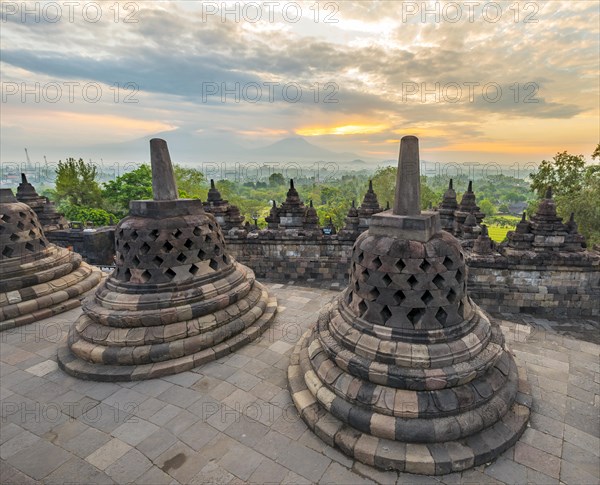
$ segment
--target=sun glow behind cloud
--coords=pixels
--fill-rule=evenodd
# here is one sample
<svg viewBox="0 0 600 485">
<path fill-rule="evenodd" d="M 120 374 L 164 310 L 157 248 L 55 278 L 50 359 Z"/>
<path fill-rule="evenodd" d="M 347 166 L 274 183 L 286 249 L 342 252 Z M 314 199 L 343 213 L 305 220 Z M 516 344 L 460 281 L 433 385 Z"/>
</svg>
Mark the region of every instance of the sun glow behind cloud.
<svg viewBox="0 0 600 485">
<path fill-rule="evenodd" d="M 319 22 L 315 21 L 314 1 L 300 2 L 302 17 L 296 22 L 284 21 L 280 5 L 276 7 L 276 21 L 221 21 L 221 17 L 202 19 L 200 3 L 172 2 L 145 2 L 138 5 L 137 23 L 114 22 L 108 9 L 115 2 L 103 2 L 103 19 L 96 23 L 80 21 L 51 23 L 7 19 L 0 34 L 3 50 L 0 72 L 4 83 L 96 82 L 108 90 L 112 83 L 135 83 L 139 88 L 137 105 L 111 102 L 85 103 L 80 99 L 73 103 L 24 102 L 16 95 L 3 102 L 0 124 L 3 132 L 2 159 L 22 153 L 23 145 L 46 147 L 73 143 L 95 145 L 111 141 L 124 141 L 176 129 L 212 136 L 227 134 L 233 143 L 250 140 L 254 145 L 265 144 L 296 134 L 328 149 L 370 156 L 375 160 L 397 150 L 397 139 L 408 133 L 421 137 L 424 152 L 440 161 L 467 161 L 479 157 L 484 161 L 539 160 L 550 157 L 557 151 L 568 150 L 588 156 L 599 139 L 599 28 L 600 2 L 544 2 L 535 15 L 536 23 L 525 23 L 524 2 L 517 3 L 521 10 L 518 23 L 508 5 L 503 3 L 504 15 L 496 24 L 484 20 L 479 13 L 474 22 L 422 21 L 418 14 L 403 22 L 401 2 L 338 2 L 330 24 L 325 21 L 324 3 L 320 2 Z M 501 99 L 490 103 L 478 91 L 474 103 L 463 97 L 459 102 L 402 97 L 408 84 L 430 86 L 469 83 L 495 83 L 503 88 Z M 205 83 L 247 86 L 250 82 L 262 86 L 263 98 L 258 102 L 229 96 L 224 102 L 219 94 L 203 98 Z M 290 102 L 281 90 L 287 84 L 303 86 L 302 100 Z M 537 83 L 536 103 L 525 103 L 523 85 L 529 82 Z M 323 88 L 327 82 L 336 84 L 335 103 L 326 104 Z M 279 83 L 271 100 L 266 83 Z M 315 85 L 320 88 L 318 102 L 314 98 Z M 511 85 L 519 84 L 518 100 Z"/>
</svg>

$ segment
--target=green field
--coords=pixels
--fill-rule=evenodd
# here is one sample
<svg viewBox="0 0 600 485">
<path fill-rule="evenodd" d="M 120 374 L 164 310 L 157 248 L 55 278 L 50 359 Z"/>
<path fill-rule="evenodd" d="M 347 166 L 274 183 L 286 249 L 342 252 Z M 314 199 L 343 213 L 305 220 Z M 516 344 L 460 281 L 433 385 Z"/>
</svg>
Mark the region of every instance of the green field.
<svg viewBox="0 0 600 485">
<path fill-rule="evenodd" d="M 496 226 L 488 226 L 489 235 L 492 240 L 496 242 L 500 242 L 504 240 L 508 231 L 512 230 L 515 228 Z"/>
</svg>

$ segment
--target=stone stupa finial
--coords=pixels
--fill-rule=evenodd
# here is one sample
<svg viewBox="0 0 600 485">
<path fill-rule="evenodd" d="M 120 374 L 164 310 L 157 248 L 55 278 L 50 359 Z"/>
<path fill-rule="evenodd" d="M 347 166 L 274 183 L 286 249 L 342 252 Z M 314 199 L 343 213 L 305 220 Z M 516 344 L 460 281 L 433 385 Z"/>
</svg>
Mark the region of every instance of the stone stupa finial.
<svg viewBox="0 0 600 485">
<path fill-rule="evenodd" d="M 467 192 L 472 193 L 473 191 L 473 184 L 472 180 L 470 180 L 468 186 Z"/>
<path fill-rule="evenodd" d="M 27 177 L 25 173 L 21 173 L 21 182 L 24 184 L 28 183 Z"/>
<path fill-rule="evenodd" d="M 448 189 L 450 189 L 448 190 L 453 189 L 453 179 L 451 179 L 449 180 L 449 184 Z"/>
<path fill-rule="evenodd" d="M 394 206 L 393 213 L 396 215 L 420 215 L 420 176 L 418 139 L 414 136 L 404 136 L 401 140 L 400 152 L 399 157 Z"/>
<path fill-rule="evenodd" d="M 158 201 L 161 200 L 174 200 L 178 199 L 178 191 L 171 160 L 166 141 L 162 139 L 155 138 L 150 140 L 152 177 L 153 199 Z"/>
</svg>

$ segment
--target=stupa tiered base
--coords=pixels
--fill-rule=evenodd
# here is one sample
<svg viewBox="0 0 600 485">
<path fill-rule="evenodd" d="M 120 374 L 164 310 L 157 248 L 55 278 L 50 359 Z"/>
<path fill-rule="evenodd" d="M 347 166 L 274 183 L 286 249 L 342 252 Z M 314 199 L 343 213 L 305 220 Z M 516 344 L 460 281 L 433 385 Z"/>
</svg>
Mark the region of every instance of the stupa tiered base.
<svg viewBox="0 0 600 485">
<path fill-rule="evenodd" d="M 276 312 L 276 302 L 262 285 L 255 281 L 254 273 L 228 255 L 221 230 L 214 216 L 205 212 L 199 199 L 177 199 L 177 191 L 166 143 L 162 140 L 151 140 L 154 201 L 131 201 L 130 215 L 119 223 L 116 229 L 117 268 L 83 305 L 83 313 L 71 328 L 65 345 L 58 350 L 58 361 L 61 368 L 75 377 L 104 381 L 123 381 L 149 379 L 185 371 L 225 355 L 255 339 L 265 330 Z"/>
<path fill-rule="evenodd" d="M 10 189 L 3 189 L 0 196 L 1 208 L 1 218 L 0 233 L 1 247 L 0 273 L 2 277 L 0 283 L 0 331 L 32 323 L 79 306 L 84 295 L 98 285 L 102 278 L 101 270 L 84 263 L 80 255 L 54 245 L 48 242 L 35 212 L 26 204 L 17 202 Z"/>
<path fill-rule="evenodd" d="M 293 401 L 304 421 L 324 441 L 363 463 L 381 468 L 421 474 L 443 474 L 460 471 L 490 461 L 515 443 L 526 427 L 530 415 L 531 398 L 524 370 L 518 370 L 513 358 L 506 348 L 501 330 L 467 295 L 467 269 L 460 243 L 455 237 L 441 229 L 438 213 L 420 212 L 418 147 L 416 137 L 405 137 L 402 141 L 394 210 L 373 215 L 371 228 L 359 236 L 353 248 L 349 285 L 340 296 L 322 310 L 315 327 L 305 333 L 294 349 L 288 370 L 289 386 Z"/>
</svg>

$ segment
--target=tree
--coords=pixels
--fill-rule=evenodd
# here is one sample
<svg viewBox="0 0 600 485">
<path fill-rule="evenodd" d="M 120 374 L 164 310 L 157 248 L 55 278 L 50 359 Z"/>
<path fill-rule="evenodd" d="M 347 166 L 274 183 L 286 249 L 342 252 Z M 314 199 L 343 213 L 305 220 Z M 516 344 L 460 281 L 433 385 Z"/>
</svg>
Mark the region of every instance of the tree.
<svg viewBox="0 0 600 485">
<path fill-rule="evenodd" d="M 59 161 L 56 171 L 56 199 L 58 203 L 92 207 L 99 207 L 102 200 L 101 193 L 101 189 L 96 179 L 97 175 L 97 171 L 96 166 L 91 163 L 86 163 L 81 158 L 77 161 L 71 157 L 64 162 Z"/>
<path fill-rule="evenodd" d="M 128 213 L 130 200 L 141 200 L 152 199 L 153 195 L 152 190 L 152 174 L 149 164 L 144 164 L 134 170 L 126 173 L 118 177 L 114 180 L 109 181 L 104 184 L 104 189 L 102 193 L 107 206 L 113 209 L 113 211 L 123 217 Z"/>
<path fill-rule="evenodd" d="M 544 195 L 548 186 L 552 186 L 553 192 L 556 195 L 575 192 L 580 189 L 584 173 L 586 169 L 584 155 L 571 155 L 564 151 L 554 156 L 552 161 L 543 160 L 540 165 L 537 172 L 530 174 L 531 180 L 531 189 L 535 191 L 540 199 Z"/>
<path fill-rule="evenodd" d="M 530 175 L 532 181 L 531 188 L 537 192 L 538 197 L 542 198 L 547 187 L 552 185 L 558 215 L 567 221 L 572 211 L 580 231 L 586 238 L 589 245 L 600 243 L 600 194 L 600 165 L 586 165 L 583 155 L 574 156 L 562 151 L 554 157 L 552 162 L 543 160 L 538 171 Z M 600 143 L 595 149 L 592 155 L 593 160 L 600 158 Z M 530 204 L 529 212 L 536 210 L 538 204 Z"/>
<path fill-rule="evenodd" d="M 497 212 L 496 208 L 494 205 L 489 199 L 484 199 L 479 202 L 480 211 L 481 210 L 487 217 L 494 216 Z"/>
<path fill-rule="evenodd" d="M 269 176 L 269 185 L 273 187 L 279 186 L 285 184 L 285 180 L 282 174 L 280 173 L 274 173 Z"/>
<path fill-rule="evenodd" d="M 180 197 L 186 196 L 184 197 L 195 198 L 206 198 L 207 194 L 207 190 L 205 186 L 205 177 L 203 173 L 197 169 L 184 167 L 179 165 L 174 165 L 174 172 Z"/>
</svg>

